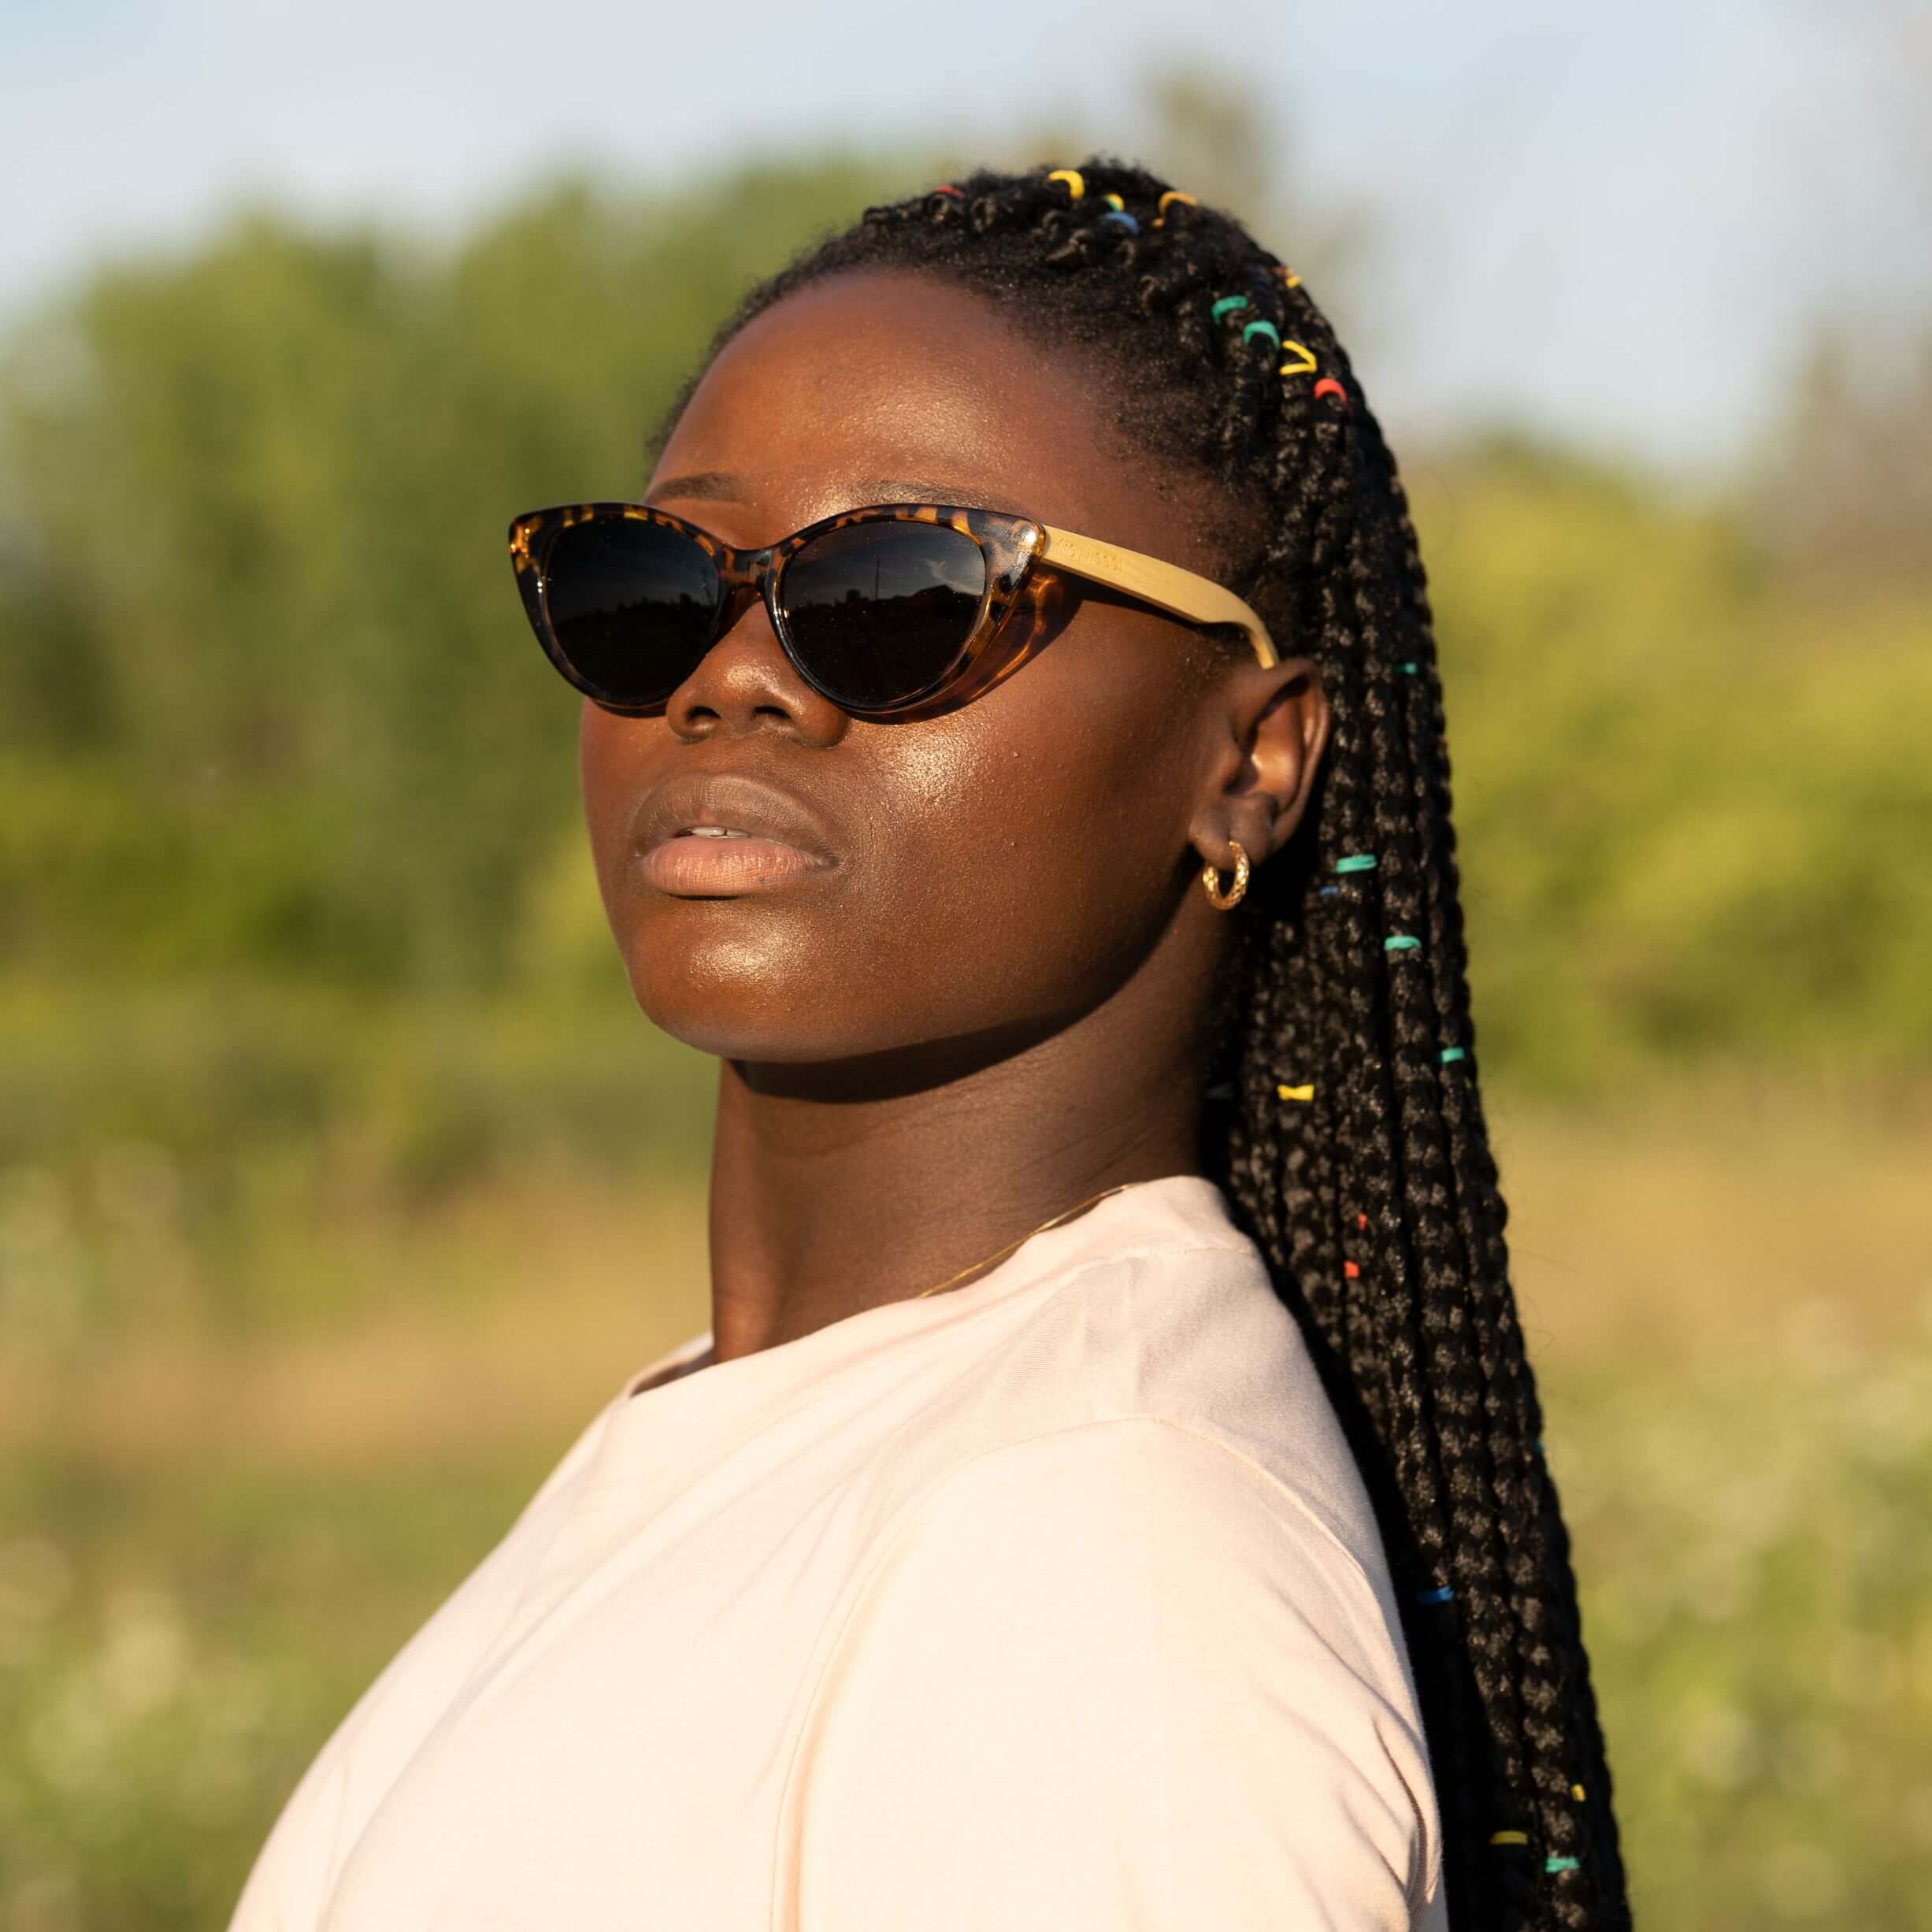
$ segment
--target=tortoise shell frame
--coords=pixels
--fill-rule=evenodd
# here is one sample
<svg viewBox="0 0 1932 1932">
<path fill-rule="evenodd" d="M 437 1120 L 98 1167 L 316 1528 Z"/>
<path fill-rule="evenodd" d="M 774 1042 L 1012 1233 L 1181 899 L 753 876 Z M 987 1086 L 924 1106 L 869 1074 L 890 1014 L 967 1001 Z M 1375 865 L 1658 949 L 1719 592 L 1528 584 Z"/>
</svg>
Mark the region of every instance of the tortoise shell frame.
<svg viewBox="0 0 1932 1932">
<path fill-rule="evenodd" d="M 695 543 L 713 561 L 721 588 L 711 641 L 726 635 L 754 601 L 762 601 L 784 654 L 808 685 L 854 717 L 908 720 L 965 702 L 1018 669 L 1050 632 L 1044 588 L 1053 571 L 1064 571 L 1120 591 L 1193 625 L 1231 625 L 1242 630 L 1263 666 L 1278 661 L 1264 624 L 1247 604 L 1217 583 L 1140 553 L 1122 550 L 1008 513 L 933 503 L 867 506 L 816 521 L 760 550 L 736 548 L 688 520 L 645 506 L 605 501 L 536 510 L 518 516 L 510 526 L 508 546 L 526 614 L 548 658 L 566 680 L 606 710 L 626 715 L 657 715 L 664 710 L 669 695 L 643 705 L 618 703 L 577 671 L 562 649 L 547 613 L 545 563 L 558 534 L 575 525 L 593 521 L 633 520 L 673 529 Z M 976 619 L 950 663 L 929 684 L 886 706 L 856 706 L 824 687 L 795 648 L 783 598 L 785 566 L 814 540 L 835 530 L 873 521 L 947 525 L 971 540 L 985 558 L 986 583 Z M 1029 621 L 1010 623 L 1018 610 Z"/>
</svg>

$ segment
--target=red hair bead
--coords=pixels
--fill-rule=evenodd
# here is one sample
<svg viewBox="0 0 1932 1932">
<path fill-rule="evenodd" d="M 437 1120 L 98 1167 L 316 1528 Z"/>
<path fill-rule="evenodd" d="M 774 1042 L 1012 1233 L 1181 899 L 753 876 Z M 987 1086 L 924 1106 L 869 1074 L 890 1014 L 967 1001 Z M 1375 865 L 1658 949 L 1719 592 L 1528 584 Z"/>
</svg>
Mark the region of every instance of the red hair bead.
<svg viewBox="0 0 1932 1932">
<path fill-rule="evenodd" d="M 1338 380 L 1332 376 L 1321 378 L 1314 386 L 1312 394 L 1317 399 L 1332 394 L 1341 399 L 1345 409 L 1351 407 L 1345 388 Z"/>
<path fill-rule="evenodd" d="M 1359 1266 L 1354 1261 L 1344 1261 L 1344 1271 L 1345 1278 L 1351 1279 L 1359 1278 L 1360 1271 Z"/>
</svg>

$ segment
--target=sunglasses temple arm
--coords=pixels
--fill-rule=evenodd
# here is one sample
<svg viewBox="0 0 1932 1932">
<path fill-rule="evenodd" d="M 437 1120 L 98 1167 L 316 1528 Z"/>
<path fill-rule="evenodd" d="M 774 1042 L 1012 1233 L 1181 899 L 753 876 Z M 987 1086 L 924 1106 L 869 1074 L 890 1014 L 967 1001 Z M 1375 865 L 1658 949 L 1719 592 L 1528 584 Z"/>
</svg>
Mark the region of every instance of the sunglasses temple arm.
<svg viewBox="0 0 1932 1932">
<path fill-rule="evenodd" d="M 1182 621 L 1196 624 L 1229 625 L 1241 629 L 1263 669 L 1274 666 L 1280 659 L 1260 617 L 1242 599 L 1212 580 L 1137 552 L 1124 551 L 1043 525 L 1044 544 L 1038 554 L 1041 562 L 1107 587 L 1122 590 Z"/>
</svg>

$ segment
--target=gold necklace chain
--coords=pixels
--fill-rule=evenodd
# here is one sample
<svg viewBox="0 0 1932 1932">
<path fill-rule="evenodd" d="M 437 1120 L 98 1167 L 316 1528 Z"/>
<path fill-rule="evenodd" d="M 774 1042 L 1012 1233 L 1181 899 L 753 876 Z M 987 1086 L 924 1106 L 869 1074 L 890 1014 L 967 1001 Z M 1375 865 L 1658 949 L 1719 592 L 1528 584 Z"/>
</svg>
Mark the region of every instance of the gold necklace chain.
<svg viewBox="0 0 1932 1932">
<path fill-rule="evenodd" d="M 907 1299 L 922 1299 L 956 1286 L 970 1276 L 992 1266 L 1008 1256 L 1036 1235 L 1063 1225 L 1094 1205 L 1135 1184 L 1121 1183 L 1102 1191 L 1036 1226 L 992 1254 L 931 1288 L 918 1291 Z"/>
</svg>

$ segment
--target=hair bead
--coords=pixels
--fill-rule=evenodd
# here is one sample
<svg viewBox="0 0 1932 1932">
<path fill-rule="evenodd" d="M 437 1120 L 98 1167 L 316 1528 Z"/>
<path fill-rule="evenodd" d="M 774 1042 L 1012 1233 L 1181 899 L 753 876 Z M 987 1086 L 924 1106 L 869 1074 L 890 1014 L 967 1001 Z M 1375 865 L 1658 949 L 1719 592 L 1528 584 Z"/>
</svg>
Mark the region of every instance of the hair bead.
<svg viewBox="0 0 1932 1932">
<path fill-rule="evenodd" d="M 1570 1794 L 1576 1801 L 1581 1803 L 1585 1800 L 1586 1794 L 1585 1787 L 1580 1784 L 1572 1784 Z"/>
<path fill-rule="evenodd" d="M 1439 1062 L 1444 1065 L 1463 1060 L 1466 1056 L 1465 1049 L 1459 1046 L 1452 1046 L 1441 1050 L 1439 1055 Z"/>
<path fill-rule="evenodd" d="M 1553 1874 L 1579 1870 L 1581 1860 L 1574 1856 L 1552 1856 L 1545 1859 L 1544 1867 L 1546 1873 Z"/>
<path fill-rule="evenodd" d="M 1131 234 L 1139 234 L 1139 223 L 1132 214 L 1119 210 L 1110 210 L 1100 218 L 1103 223 L 1111 223 L 1122 227 Z"/>
<path fill-rule="evenodd" d="M 1163 224 L 1170 204 L 1178 203 L 1198 206 L 1197 198 L 1191 194 L 1170 189 L 1163 192 L 1159 199 L 1154 226 L 1159 227 Z"/>
<path fill-rule="evenodd" d="M 1416 1600 L 1418 1603 L 1426 1605 L 1445 1604 L 1452 1600 L 1455 1594 L 1453 1589 L 1448 1586 L 1441 1586 L 1418 1593 Z"/>
<path fill-rule="evenodd" d="M 1312 1100 L 1315 1091 L 1313 1083 L 1296 1085 L 1277 1084 L 1276 1090 L 1277 1097 L 1285 1101 L 1296 1101 L 1306 1102 Z"/>
<path fill-rule="evenodd" d="M 1102 198 L 1114 212 L 1124 211 L 1125 206 L 1124 199 L 1116 192 L 1109 191 L 1102 195 Z"/>
<path fill-rule="evenodd" d="M 1391 954 L 1419 949 L 1422 941 L 1415 936 L 1406 934 L 1395 934 L 1386 938 L 1384 942 L 1385 953 Z"/>
<path fill-rule="evenodd" d="M 1212 320 L 1218 322 L 1227 313 L 1252 306 L 1249 297 L 1245 295 L 1231 295 L 1218 299 L 1211 306 L 1211 316 Z"/>
<path fill-rule="evenodd" d="M 1352 1280 L 1359 1278 L 1360 1270 L 1359 1264 L 1352 1260 L 1344 1260 L 1343 1266 L 1344 1278 Z"/>
<path fill-rule="evenodd" d="M 1301 277 L 1285 265 L 1277 265 L 1275 272 L 1282 280 L 1286 288 L 1293 289 L 1301 286 Z"/>
<path fill-rule="evenodd" d="M 1333 395 L 1341 400 L 1345 409 L 1352 409 L 1346 390 L 1338 380 L 1332 376 L 1321 378 L 1314 386 L 1312 395 L 1318 399 L 1328 395 Z"/>
<path fill-rule="evenodd" d="M 1082 199 L 1085 192 L 1084 177 L 1078 171 L 1069 168 L 1052 171 L 1045 178 L 1049 184 L 1056 181 L 1064 182 L 1067 185 L 1071 201 L 1077 202 Z"/>
<path fill-rule="evenodd" d="M 1299 360 L 1285 360 L 1280 366 L 1277 373 L 1284 376 L 1314 373 L 1319 365 L 1312 352 L 1304 343 L 1290 339 L 1281 344 L 1285 350 L 1291 351 Z"/>
<path fill-rule="evenodd" d="M 1400 662 L 1396 668 L 1403 675 L 1413 676 L 1418 674 L 1420 667 L 1418 661 L 1409 660 Z"/>
<path fill-rule="evenodd" d="M 1318 888 L 1318 896 L 1325 897 L 1338 896 L 1342 888 L 1335 885 L 1325 885 Z"/>
<path fill-rule="evenodd" d="M 1516 1845 L 1526 1846 L 1529 1841 L 1528 1834 L 1522 1830 L 1504 1830 L 1493 1832 L 1488 1841 L 1493 1845 Z"/>
<path fill-rule="evenodd" d="M 1348 873 L 1376 870 L 1378 862 L 1377 855 L 1372 853 L 1344 855 L 1335 861 L 1333 869 L 1337 873 Z"/>
<path fill-rule="evenodd" d="M 941 184 L 935 187 L 931 191 L 935 194 L 951 196 L 958 198 L 965 198 L 962 191 L 951 184 Z"/>
<path fill-rule="evenodd" d="M 1273 323 L 1263 318 L 1249 321 L 1243 329 L 1244 344 L 1251 340 L 1259 333 L 1263 335 L 1277 347 L 1281 347 L 1279 332 Z"/>
</svg>

